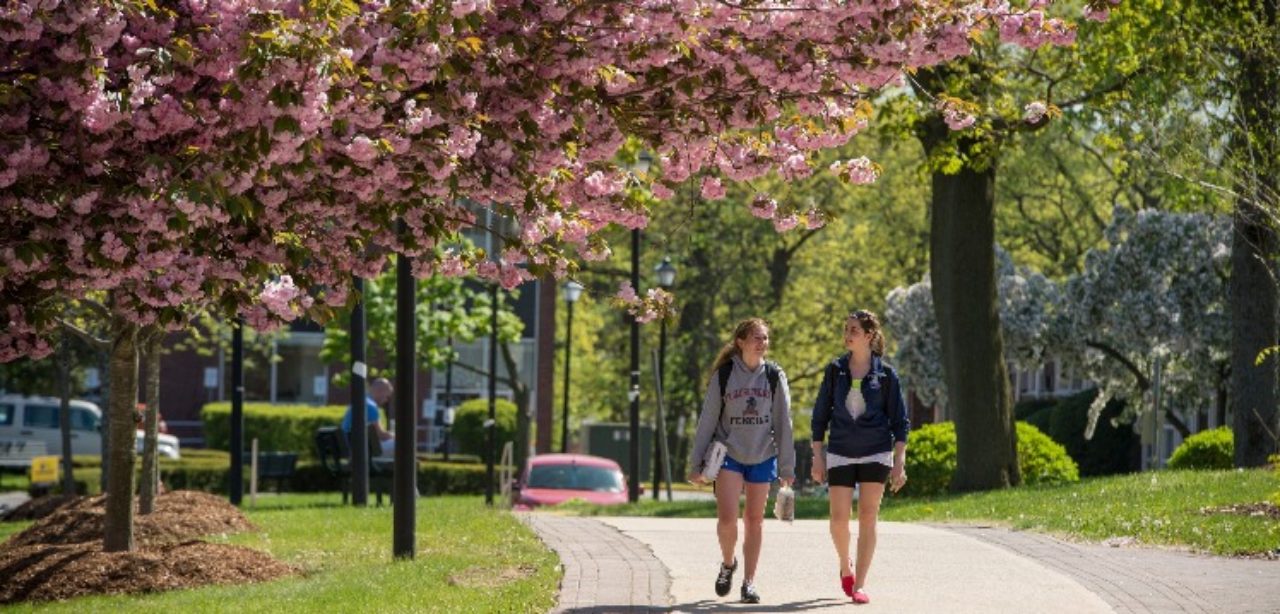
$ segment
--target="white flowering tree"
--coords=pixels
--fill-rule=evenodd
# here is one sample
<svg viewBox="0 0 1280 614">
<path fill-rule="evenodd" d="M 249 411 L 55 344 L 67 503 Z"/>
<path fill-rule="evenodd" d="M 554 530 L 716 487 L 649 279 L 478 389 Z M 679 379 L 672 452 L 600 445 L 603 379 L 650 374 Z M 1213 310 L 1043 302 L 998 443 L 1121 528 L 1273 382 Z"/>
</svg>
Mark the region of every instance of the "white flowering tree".
<svg viewBox="0 0 1280 614">
<path fill-rule="evenodd" d="M 1090 410 L 1089 434 L 1108 399 L 1129 398 L 1126 420 L 1151 406 L 1143 401 L 1152 390 L 1152 372 L 1157 359 L 1163 366 L 1161 390 L 1170 423 L 1187 435 L 1188 429 L 1175 408 L 1200 408 L 1228 384 L 1229 326 L 1225 300 L 1230 222 L 1226 217 L 1145 210 L 1135 213 L 1118 209 L 1106 231 L 1108 247 L 1089 251 L 1084 271 L 1059 284 L 1014 263 L 997 248 L 1000 317 L 1005 340 L 1005 359 L 1021 368 L 1035 368 L 1051 357 L 1097 384 L 1101 391 Z M 895 361 L 909 386 L 926 403 L 947 401 L 929 278 L 889 293 L 886 321 L 899 341 Z"/>
<path fill-rule="evenodd" d="M 1064 336 L 1058 316 L 1061 299 L 1058 285 L 1039 273 L 1014 264 L 1007 252 L 996 247 L 998 301 L 999 314 L 1004 340 L 1005 358 L 1020 368 L 1033 368 L 1042 363 Z M 898 341 L 894 360 L 903 377 L 905 385 L 924 403 L 947 405 L 948 399 L 941 355 L 941 345 L 933 302 L 931 281 L 927 274 L 922 281 L 907 287 L 894 288 L 886 299 L 886 324 Z"/>
</svg>

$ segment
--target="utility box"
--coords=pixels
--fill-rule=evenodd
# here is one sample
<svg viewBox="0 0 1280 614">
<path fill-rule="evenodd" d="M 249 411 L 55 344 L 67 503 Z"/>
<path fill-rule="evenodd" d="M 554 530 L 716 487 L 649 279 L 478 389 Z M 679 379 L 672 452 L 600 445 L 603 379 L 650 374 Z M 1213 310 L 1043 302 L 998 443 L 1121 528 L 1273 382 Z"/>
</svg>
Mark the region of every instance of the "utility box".
<svg viewBox="0 0 1280 614">
<path fill-rule="evenodd" d="M 630 469 L 630 425 L 625 423 L 583 422 L 580 440 L 583 444 L 583 453 L 611 459 L 620 465 L 629 482 L 636 480 Z M 652 426 L 640 425 L 640 439 L 639 460 L 640 466 L 639 479 L 642 483 L 652 481 L 653 430 Z"/>
</svg>

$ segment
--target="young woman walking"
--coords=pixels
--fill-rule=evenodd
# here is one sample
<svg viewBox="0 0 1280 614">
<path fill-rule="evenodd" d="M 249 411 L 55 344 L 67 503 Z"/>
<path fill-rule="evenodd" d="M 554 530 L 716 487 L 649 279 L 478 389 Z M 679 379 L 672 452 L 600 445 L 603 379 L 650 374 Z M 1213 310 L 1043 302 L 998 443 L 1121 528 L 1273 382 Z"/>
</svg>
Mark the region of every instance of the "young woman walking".
<svg viewBox="0 0 1280 614">
<path fill-rule="evenodd" d="M 830 532 L 839 561 L 839 576 L 843 592 L 859 605 L 871 600 L 863 590 L 875 550 L 878 512 L 887 481 L 894 492 L 906 484 L 905 460 L 909 421 L 898 376 L 894 370 L 882 362 L 884 342 L 879 319 L 871 312 L 859 310 L 851 313 L 844 322 L 844 342 L 847 352 L 827 365 L 812 416 L 812 477 L 816 482 L 827 481 L 829 485 Z M 849 525 L 855 484 L 859 489 L 856 563 L 851 567 Z M 824 455 L 824 438 L 828 441 Z"/>
<path fill-rule="evenodd" d="M 758 603 L 760 599 L 754 581 L 762 545 L 764 512 L 771 482 L 778 480 L 786 487 L 794 480 L 795 458 L 787 379 L 778 366 L 764 361 L 769 345 L 769 327 L 762 319 L 752 318 L 739 323 L 730 342 L 722 349 L 710 368 L 707 387 L 695 437 L 688 479 L 695 483 L 705 483 L 704 473 L 707 449 L 715 442 L 722 442 L 727 449 L 714 481 L 717 506 L 717 533 L 722 559 L 715 583 L 716 594 L 723 597 L 729 593 L 738 563 L 736 555 L 740 496 L 745 492 L 745 505 L 741 511 L 745 532 L 742 549 L 745 566 L 740 598 L 746 603 Z"/>
</svg>

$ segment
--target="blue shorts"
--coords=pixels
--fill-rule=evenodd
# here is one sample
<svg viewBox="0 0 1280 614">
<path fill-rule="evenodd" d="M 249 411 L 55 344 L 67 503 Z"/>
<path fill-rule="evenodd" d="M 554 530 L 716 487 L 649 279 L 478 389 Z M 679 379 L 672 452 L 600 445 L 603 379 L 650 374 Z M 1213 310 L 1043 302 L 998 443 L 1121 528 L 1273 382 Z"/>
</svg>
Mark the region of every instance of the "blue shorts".
<svg viewBox="0 0 1280 614">
<path fill-rule="evenodd" d="M 756 464 L 748 465 L 739 462 L 727 456 L 722 466 L 722 470 L 727 469 L 742 474 L 746 483 L 771 483 L 778 478 L 777 460 L 776 456 Z"/>
</svg>

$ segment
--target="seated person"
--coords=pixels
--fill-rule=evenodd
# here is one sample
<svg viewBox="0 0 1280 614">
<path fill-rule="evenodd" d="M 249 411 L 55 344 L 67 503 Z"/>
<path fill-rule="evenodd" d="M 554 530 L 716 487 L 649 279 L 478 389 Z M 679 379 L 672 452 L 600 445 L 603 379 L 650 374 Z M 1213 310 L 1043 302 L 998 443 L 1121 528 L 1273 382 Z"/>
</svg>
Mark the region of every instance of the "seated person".
<svg viewBox="0 0 1280 614">
<path fill-rule="evenodd" d="M 388 459 L 394 457 L 395 442 L 394 435 L 382 427 L 378 407 L 390 400 L 393 393 L 393 387 L 387 378 L 375 378 L 370 383 L 365 405 L 366 411 L 366 423 L 376 434 L 381 445 L 381 453 L 377 458 Z M 353 419 L 350 405 L 343 419 L 341 425 L 343 432 L 348 438 L 348 442 L 353 441 L 350 437 Z"/>
</svg>

